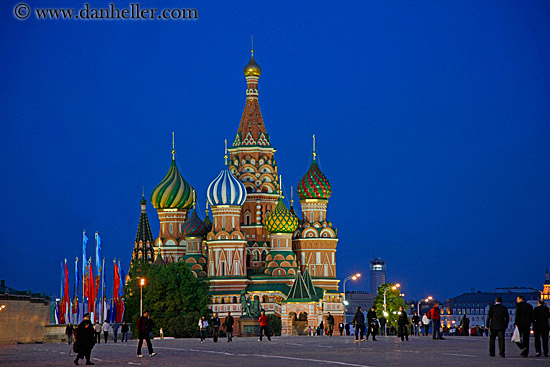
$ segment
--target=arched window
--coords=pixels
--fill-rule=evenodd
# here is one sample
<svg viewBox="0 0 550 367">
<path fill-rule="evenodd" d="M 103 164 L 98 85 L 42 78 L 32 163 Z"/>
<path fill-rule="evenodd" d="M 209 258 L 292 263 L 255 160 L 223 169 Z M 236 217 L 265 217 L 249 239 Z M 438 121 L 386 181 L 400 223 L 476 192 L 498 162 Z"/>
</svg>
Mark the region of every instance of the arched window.
<svg viewBox="0 0 550 367">
<path fill-rule="evenodd" d="M 171 222 L 169 225 L 169 231 L 171 235 L 173 232 L 173 226 Z"/>
<path fill-rule="evenodd" d="M 245 216 L 245 225 L 250 225 L 250 213 L 247 213 Z"/>
<path fill-rule="evenodd" d="M 254 251 L 253 255 L 253 259 L 254 261 L 258 261 L 259 260 L 258 251 Z"/>
</svg>

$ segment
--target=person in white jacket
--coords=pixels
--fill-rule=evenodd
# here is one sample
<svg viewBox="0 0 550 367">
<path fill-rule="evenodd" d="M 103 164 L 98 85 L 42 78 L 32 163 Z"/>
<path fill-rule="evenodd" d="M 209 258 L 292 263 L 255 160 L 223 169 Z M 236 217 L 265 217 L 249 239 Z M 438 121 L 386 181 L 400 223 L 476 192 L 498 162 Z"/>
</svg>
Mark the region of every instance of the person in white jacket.
<svg viewBox="0 0 550 367">
<path fill-rule="evenodd" d="M 202 316 L 200 320 L 198 321 L 198 325 L 200 329 L 201 344 L 202 342 L 203 344 L 206 338 L 207 329 L 208 325 L 208 321 L 206 320 L 205 316 Z"/>
</svg>

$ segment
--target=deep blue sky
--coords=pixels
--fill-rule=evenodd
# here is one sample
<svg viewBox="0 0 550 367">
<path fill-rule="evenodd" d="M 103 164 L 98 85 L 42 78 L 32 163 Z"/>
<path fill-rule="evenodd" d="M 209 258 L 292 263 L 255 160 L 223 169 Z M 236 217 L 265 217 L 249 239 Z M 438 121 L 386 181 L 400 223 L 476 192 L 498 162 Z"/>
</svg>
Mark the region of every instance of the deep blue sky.
<svg viewBox="0 0 550 367">
<path fill-rule="evenodd" d="M 202 218 L 206 188 L 222 167 L 224 138 L 232 143 L 244 108 L 246 83 L 241 70 L 249 59 L 250 35 L 254 34 L 255 56 L 263 71 L 259 86 L 262 111 L 287 192 L 303 176 L 311 161 L 311 134 L 316 134 L 320 165 L 334 188 L 327 215 L 338 229 L 337 271 L 341 278 L 356 271 L 366 273 L 373 253 L 387 261 L 388 280 L 402 283 L 406 298 L 432 295 L 443 300 L 474 288 L 482 290 L 514 285 L 541 287 L 546 267 L 550 265 L 550 21 L 550 7 L 546 1 L 517 1 L 405 0 L 401 1 L 316 2 L 309 4 L 255 2 L 141 1 L 142 7 L 197 7 L 198 21 L 60 21 L 16 20 L 13 15 L 14 0 L 0 3 L 0 96 L 2 193 L 0 278 L 15 288 L 58 294 L 60 261 L 81 256 L 81 232 L 84 227 L 90 236 L 88 256 L 93 254 L 93 232 L 98 229 L 103 237 L 103 253 L 109 264 L 115 256 L 128 266 L 139 216 L 139 203 L 143 185 L 147 196 L 170 168 L 171 132 L 176 132 L 177 163 L 182 174 L 197 189 Z M 81 2 L 28 0 L 29 6 L 82 6 Z M 154 236 L 158 235 L 158 220 L 154 208 L 147 206 Z M 347 288 L 368 290 L 368 276 L 363 279 Z M 92 6 L 106 6 L 109 1 L 91 1 Z M 126 7 L 129 1 L 115 1 L 118 8 Z"/>
</svg>

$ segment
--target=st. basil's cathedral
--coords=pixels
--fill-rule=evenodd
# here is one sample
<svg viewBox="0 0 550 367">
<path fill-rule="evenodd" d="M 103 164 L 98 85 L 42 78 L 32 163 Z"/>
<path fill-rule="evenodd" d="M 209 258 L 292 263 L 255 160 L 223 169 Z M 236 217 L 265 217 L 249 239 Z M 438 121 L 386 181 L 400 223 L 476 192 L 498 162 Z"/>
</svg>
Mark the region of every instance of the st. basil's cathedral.
<svg viewBox="0 0 550 367">
<path fill-rule="evenodd" d="M 224 318 L 229 310 L 238 322 L 241 311 L 240 295 L 244 293 L 259 300 L 263 309 L 282 318 L 282 335 L 303 334 L 309 325 L 315 329 L 330 311 L 337 325 L 343 316 L 342 295 L 338 289 L 335 256 L 338 239 L 336 229 L 328 219 L 327 207 L 331 192 L 331 185 L 317 164 L 314 141 L 312 164 L 296 187 L 302 210 L 302 219 L 298 219 L 292 204 L 287 208 L 283 201 L 275 154 L 260 111 L 258 85 L 261 69 L 254 59 L 253 50 L 250 60 L 244 69 L 247 84 L 245 108 L 231 148 L 226 149 L 224 168 L 207 188 L 207 207 L 204 222 L 195 209 L 196 197 L 195 189 L 183 178 L 177 167 L 174 148 L 168 173 L 151 193 L 151 202 L 158 214 L 160 225 L 158 239 L 153 238 L 146 212 L 146 199 L 141 198 L 141 212 L 132 259 L 144 258 L 157 265 L 180 261 L 187 262 L 195 276 L 209 278 L 212 301 L 209 308 Z M 208 204 L 212 212 L 212 221 L 209 215 Z"/>
</svg>

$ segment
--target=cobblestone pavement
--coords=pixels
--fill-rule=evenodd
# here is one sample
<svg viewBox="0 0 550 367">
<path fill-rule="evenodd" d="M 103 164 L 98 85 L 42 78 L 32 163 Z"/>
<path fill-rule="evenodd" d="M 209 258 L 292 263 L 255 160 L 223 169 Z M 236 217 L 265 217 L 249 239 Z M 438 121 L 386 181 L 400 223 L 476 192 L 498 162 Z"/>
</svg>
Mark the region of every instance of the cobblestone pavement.
<svg viewBox="0 0 550 367">
<path fill-rule="evenodd" d="M 210 339 L 203 344 L 197 339 L 153 340 L 153 346 L 157 355 L 153 357 L 136 358 L 137 341 L 133 340 L 127 343 L 110 343 L 96 345 L 92 352 L 92 362 L 100 366 L 217 366 L 334 366 L 373 367 L 384 366 L 493 366 L 550 366 L 550 358 L 534 357 L 534 346 L 531 342 L 531 354 L 529 358 L 520 358 L 518 346 L 508 341 L 506 345 L 507 358 L 493 357 L 488 357 L 488 338 L 478 337 L 448 337 L 447 340 L 435 341 L 428 337 L 411 337 L 410 342 L 402 342 L 394 337 L 379 337 L 379 341 L 354 342 L 354 337 L 276 337 L 269 341 L 258 342 L 257 338 L 235 338 L 233 343 L 228 343 L 223 338 L 216 344 Z M 0 366 L 70 366 L 75 356 L 68 344 L 26 344 L 0 346 Z M 145 345 L 144 352 L 148 352 Z"/>
</svg>

